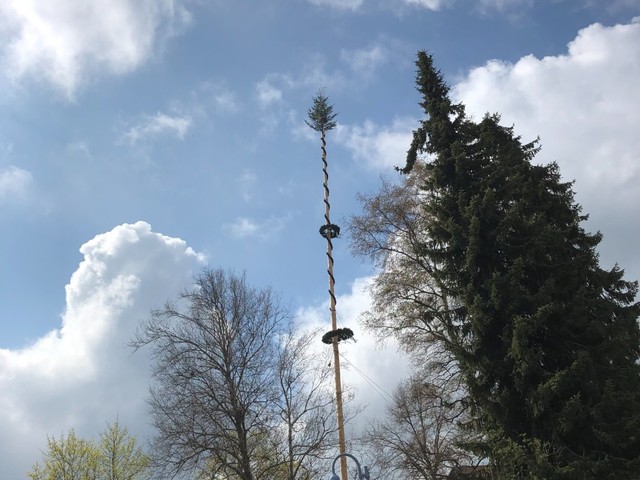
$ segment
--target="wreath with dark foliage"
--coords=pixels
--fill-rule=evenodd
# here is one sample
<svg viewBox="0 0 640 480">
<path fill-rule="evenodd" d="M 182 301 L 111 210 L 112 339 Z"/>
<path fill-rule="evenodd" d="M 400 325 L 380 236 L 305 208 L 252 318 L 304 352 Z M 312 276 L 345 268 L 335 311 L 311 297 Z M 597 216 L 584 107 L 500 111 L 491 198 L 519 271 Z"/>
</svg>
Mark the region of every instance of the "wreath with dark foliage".
<svg viewBox="0 0 640 480">
<path fill-rule="evenodd" d="M 331 344 L 334 337 L 337 337 L 338 341 L 343 341 L 353 339 L 354 334 L 352 330 L 348 328 L 338 328 L 340 329 L 333 330 L 326 333 L 322 336 L 322 342 L 326 344 Z"/>
<path fill-rule="evenodd" d="M 338 225 L 332 224 L 326 224 L 322 226 L 321 226 L 319 230 L 320 235 L 326 238 L 328 233 L 330 238 L 335 238 L 339 236 L 340 234 L 340 228 Z"/>
</svg>

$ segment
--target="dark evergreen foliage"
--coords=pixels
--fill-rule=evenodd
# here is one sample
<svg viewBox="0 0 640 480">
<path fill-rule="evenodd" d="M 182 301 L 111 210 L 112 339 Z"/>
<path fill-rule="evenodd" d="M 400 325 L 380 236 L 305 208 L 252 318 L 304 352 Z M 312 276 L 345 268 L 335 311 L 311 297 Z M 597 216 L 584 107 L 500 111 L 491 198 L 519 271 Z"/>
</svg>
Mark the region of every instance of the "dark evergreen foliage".
<svg viewBox="0 0 640 480">
<path fill-rule="evenodd" d="M 328 97 L 324 94 L 324 90 L 320 89 L 313 99 L 313 105 L 308 111 L 309 120 L 305 121 L 309 127 L 320 132 L 326 132 L 333 129 L 336 125 L 335 119 L 338 114 L 333 112 L 333 106 L 328 103 Z"/>
<path fill-rule="evenodd" d="M 459 300 L 447 326 L 456 342 L 451 348 L 479 411 L 479 419 L 488 440 L 486 447 L 501 478 L 608 479 L 640 479 L 640 353 L 639 304 L 635 302 L 638 282 L 627 282 L 618 266 L 608 271 L 600 267 L 596 250 L 602 235 L 585 232 L 580 206 L 575 203 L 571 183 L 562 182 L 557 165 L 536 166 L 530 162 L 538 151 L 537 142 L 523 144 L 512 128 L 501 126 L 497 115 L 487 115 L 478 124 L 466 117 L 463 105 L 451 103 L 449 89 L 427 53 L 419 51 L 417 81 L 427 119 L 416 130 L 403 172 L 410 173 L 420 154 L 429 155 L 420 184 L 426 197 L 423 214 L 429 218 L 428 239 L 419 252 L 437 265 L 432 277 L 446 295 Z"/>
</svg>

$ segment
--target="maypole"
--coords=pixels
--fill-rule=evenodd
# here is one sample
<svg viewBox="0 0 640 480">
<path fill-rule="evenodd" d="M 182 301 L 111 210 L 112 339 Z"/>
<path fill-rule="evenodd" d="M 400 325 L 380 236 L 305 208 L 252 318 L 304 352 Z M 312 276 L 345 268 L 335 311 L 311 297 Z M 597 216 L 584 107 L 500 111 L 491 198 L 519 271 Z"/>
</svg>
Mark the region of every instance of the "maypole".
<svg viewBox="0 0 640 480">
<path fill-rule="evenodd" d="M 324 181 L 324 199 L 325 211 L 324 216 L 325 222 L 320 228 L 320 234 L 326 239 L 327 247 L 328 275 L 330 303 L 331 326 L 332 330 L 323 335 L 322 339 L 323 343 L 332 344 L 335 379 L 337 418 L 339 449 L 341 455 L 346 453 L 346 444 L 344 426 L 344 420 L 342 400 L 342 387 L 340 373 L 339 341 L 354 336 L 350 329 L 337 329 L 335 286 L 335 279 L 333 273 L 332 239 L 339 235 L 341 229 L 336 225 L 331 223 L 328 180 L 329 180 L 327 159 L 325 134 L 336 126 L 335 118 L 337 114 L 333 113 L 333 106 L 328 104 L 328 99 L 321 89 L 313 99 L 313 105 L 308 111 L 308 118 L 307 125 L 321 133 L 321 145 Z M 341 461 L 341 470 L 342 478 L 346 480 L 348 477 L 347 472 L 346 457 L 342 456 Z"/>
</svg>

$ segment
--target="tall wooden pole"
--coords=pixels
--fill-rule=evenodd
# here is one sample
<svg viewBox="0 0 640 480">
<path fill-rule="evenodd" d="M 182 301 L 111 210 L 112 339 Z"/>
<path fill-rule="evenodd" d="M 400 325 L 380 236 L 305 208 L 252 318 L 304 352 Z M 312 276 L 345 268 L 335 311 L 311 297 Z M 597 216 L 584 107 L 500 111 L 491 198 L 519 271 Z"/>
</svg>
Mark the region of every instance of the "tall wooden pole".
<svg viewBox="0 0 640 480">
<path fill-rule="evenodd" d="M 330 219 L 330 207 L 328 182 L 329 178 L 328 173 L 328 165 L 326 157 L 326 149 L 325 130 L 322 128 L 321 132 L 323 172 L 324 177 L 323 188 L 324 186 L 325 222 L 324 234 L 327 241 L 327 248 L 328 272 L 330 303 L 331 327 L 333 331 L 337 331 L 336 303 L 335 290 L 335 279 L 333 273 L 332 238 L 336 233 Z M 333 359 L 335 378 L 337 416 L 339 448 L 340 454 L 346 453 L 346 443 L 344 427 L 344 421 L 342 397 L 342 387 L 340 371 L 339 340 L 337 335 L 332 338 Z M 340 460 L 341 462 L 341 475 L 343 480 L 348 480 L 346 457 L 342 456 Z"/>
<path fill-rule="evenodd" d="M 325 134 L 336 126 L 335 118 L 337 114 L 333 113 L 333 107 L 328 104 L 328 100 L 321 89 L 314 98 L 313 106 L 308 111 L 309 119 L 306 124 L 321 134 L 321 144 L 324 180 L 323 184 L 324 190 L 325 222 L 320 229 L 320 233 L 327 241 L 327 253 L 331 322 L 332 330 L 323 336 L 323 342 L 332 344 L 333 352 L 333 360 L 335 376 L 337 423 L 339 446 L 340 454 L 346 454 L 346 446 L 342 397 L 342 386 L 340 372 L 339 342 L 342 338 L 337 327 L 335 287 L 335 280 L 333 272 L 332 239 L 338 236 L 340 230 L 338 226 L 331 223 L 328 180 L 329 181 Z M 342 480 L 348 480 L 346 456 L 340 456 Z"/>
</svg>

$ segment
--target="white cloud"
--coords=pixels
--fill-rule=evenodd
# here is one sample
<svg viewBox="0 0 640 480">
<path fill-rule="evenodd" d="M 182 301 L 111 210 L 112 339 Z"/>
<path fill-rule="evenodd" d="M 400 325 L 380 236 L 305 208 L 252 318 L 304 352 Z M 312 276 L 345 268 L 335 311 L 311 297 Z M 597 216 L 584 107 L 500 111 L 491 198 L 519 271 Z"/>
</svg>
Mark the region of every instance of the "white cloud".
<svg viewBox="0 0 640 480">
<path fill-rule="evenodd" d="M 155 42 L 172 35 L 190 21 L 190 16 L 179 0 L 93 0 L 89 2 L 78 2 L 74 0 L 58 0 L 54 2 L 44 2 L 36 0 L 4 0 L 0 5 L 0 37 L 4 72 L 15 80 L 30 76 L 49 83 L 71 98 L 90 73 L 102 72 L 113 74 L 121 74 L 132 71 L 145 61 L 152 52 Z"/>
<path fill-rule="evenodd" d="M 577 199 L 591 215 L 590 227 L 601 229 L 605 235 L 603 259 L 609 264 L 615 260 L 625 259 L 635 267 L 627 269 L 633 279 L 640 275 L 640 257 L 635 244 L 640 232 L 637 222 L 630 222 L 624 218 L 638 219 L 640 200 L 640 136 L 637 129 L 640 124 L 640 49 L 640 20 L 627 24 L 608 27 L 596 23 L 582 30 L 569 45 L 567 54 L 540 58 L 525 56 L 514 64 L 495 60 L 470 71 L 453 89 L 454 97 L 464 102 L 469 113 L 479 120 L 486 111 L 502 113 L 503 124 L 513 125 L 525 142 L 540 136 L 542 149 L 536 160 L 540 162 L 558 161 L 564 178 L 575 181 Z M 607 250 L 607 238 L 615 243 Z"/>
<path fill-rule="evenodd" d="M 311 3 L 318 6 L 335 8 L 341 10 L 350 10 L 354 11 L 360 8 L 364 2 L 364 0 L 307 0 Z"/>
<path fill-rule="evenodd" d="M 218 89 L 213 96 L 213 100 L 215 105 L 219 110 L 228 112 L 233 113 L 237 112 L 239 109 L 238 103 L 235 95 L 233 92 L 226 90 Z"/>
<path fill-rule="evenodd" d="M 632 9 L 636 9 L 640 8 L 640 0 L 613 0 L 610 6 L 610 10 L 618 10 L 626 8 Z M 588 0 L 588 4 L 592 4 L 596 0 Z"/>
<path fill-rule="evenodd" d="M 233 236 L 241 238 L 254 236 L 259 233 L 260 227 L 257 222 L 254 221 L 245 217 L 238 217 L 233 223 L 228 226 L 229 230 Z"/>
<path fill-rule="evenodd" d="M 491 9 L 501 11 L 520 9 L 524 7 L 532 7 L 536 2 L 536 0 L 479 0 L 480 9 L 485 11 Z M 610 0 L 605 7 L 611 11 L 618 11 L 626 8 L 637 9 L 640 5 L 640 0 Z M 599 0 L 582 0 L 574 3 L 582 3 L 582 6 L 589 7 L 601 7 L 603 6 Z M 432 1 L 436 2 L 442 0 L 404 0 L 410 2 L 419 2 L 423 1 L 428 2 Z M 456 0 L 445 0 L 450 3 Z M 538 3 L 543 3 L 538 0 Z"/>
<path fill-rule="evenodd" d="M 280 102 L 282 99 L 282 90 L 278 88 L 272 84 L 269 78 L 266 78 L 256 84 L 256 90 L 259 103 L 264 107 L 268 106 L 274 103 Z"/>
<path fill-rule="evenodd" d="M 194 106 L 193 104 L 189 110 L 197 111 L 201 110 L 203 105 L 211 104 L 214 110 L 221 112 L 231 113 L 235 113 L 240 110 L 240 106 L 236 94 L 224 85 L 220 85 L 209 82 L 204 82 L 197 90 L 192 93 Z"/>
<path fill-rule="evenodd" d="M 66 287 L 66 306 L 60 327 L 20 350 L 0 349 L 0 409 L 3 413 L 3 420 L 0 424 L 0 478 L 24 478 L 27 470 L 39 459 L 46 444 L 46 435 L 57 435 L 72 427 L 80 434 L 92 436 L 103 430 L 105 423 L 118 419 L 143 441 L 149 427 L 145 415 L 145 399 L 149 380 L 146 355 L 142 352 L 132 355 L 127 345 L 139 321 L 147 317 L 152 308 L 156 308 L 188 285 L 204 259 L 181 240 L 156 233 L 144 222 L 121 225 L 88 241 L 79 249 L 84 257 Z"/>
<path fill-rule="evenodd" d="M 237 217 L 234 222 L 225 226 L 231 235 L 238 238 L 256 238 L 264 240 L 271 239 L 281 232 L 291 219 L 291 214 L 283 217 L 271 217 L 262 221 L 258 221 L 245 217 Z"/>
<path fill-rule="evenodd" d="M 363 82 L 369 82 L 378 68 L 389 60 L 390 52 L 388 44 L 395 42 L 391 41 L 383 42 L 379 41 L 366 48 L 354 49 L 341 49 L 340 54 L 341 65 L 332 70 L 327 67 L 327 59 L 320 54 L 314 55 L 296 74 L 286 73 L 270 73 L 255 85 L 256 95 L 260 106 L 264 108 L 283 105 L 284 96 L 286 91 L 301 89 L 313 92 L 323 89 L 329 92 L 341 91 L 347 88 L 361 88 Z M 291 111 L 285 112 L 282 108 L 275 115 L 272 108 L 269 115 L 264 115 L 261 119 L 265 126 L 265 131 L 270 132 L 277 126 L 283 115 L 288 114 L 290 124 L 300 123 L 291 118 Z M 294 130 L 300 127 L 294 126 Z"/>
<path fill-rule="evenodd" d="M 173 135 L 182 140 L 190 127 L 192 122 L 190 116 L 173 116 L 162 113 L 158 113 L 154 116 L 148 116 L 140 123 L 128 129 L 122 138 L 132 145 L 136 145 L 140 142 L 150 138 L 168 134 Z"/>
<path fill-rule="evenodd" d="M 310 62 L 306 64 L 298 76 L 294 78 L 288 76 L 288 83 L 291 88 L 303 88 L 316 90 L 322 88 L 332 91 L 338 90 L 344 88 L 347 82 L 343 73 L 339 70 L 334 70 L 333 72 L 327 71 L 326 64 L 326 59 L 320 55 L 315 55 Z"/>
<path fill-rule="evenodd" d="M 410 118 L 396 118 L 390 126 L 379 126 L 369 120 L 360 126 L 356 125 L 352 126 L 339 124 L 336 129 L 336 141 L 351 151 L 353 156 L 356 160 L 364 163 L 371 168 L 380 169 L 387 169 L 396 166 L 403 166 L 405 162 L 407 149 L 411 142 L 412 131 L 417 125 L 417 120 Z"/>
<path fill-rule="evenodd" d="M 350 50 L 342 50 L 340 55 L 342 60 L 349 65 L 352 70 L 362 77 L 367 79 L 370 78 L 378 67 L 388 60 L 389 53 L 386 48 L 379 44 L 376 44 L 369 48 Z"/>
<path fill-rule="evenodd" d="M 347 85 L 347 81 L 343 73 L 338 69 L 331 72 L 327 71 L 326 64 L 326 59 L 321 55 L 313 55 L 309 62 L 304 65 L 298 74 L 293 75 L 289 73 L 271 73 L 265 76 L 265 78 L 256 84 L 256 90 L 258 99 L 263 107 L 279 103 L 282 101 L 285 89 L 298 89 L 302 88 L 313 91 L 323 88 L 329 91 L 334 91 L 342 89 Z M 349 55 L 356 56 L 357 53 L 345 52 L 345 55 Z"/>
<path fill-rule="evenodd" d="M 452 3 L 451 1 L 441 0 L 404 0 L 405 4 L 422 7 L 432 10 L 436 11 L 441 9 L 444 5 Z"/>
<path fill-rule="evenodd" d="M 0 170 L 0 203 L 4 202 L 8 202 L 23 198 L 26 194 L 33 180 L 32 173 L 14 166 L 10 166 L 4 170 Z"/>
<path fill-rule="evenodd" d="M 512 11 L 517 8 L 528 7 L 532 6 L 535 0 L 477 0 L 475 7 L 482 11 L 496 10 L 504 12 L 505 11 Z M 453 6 L 456 2 L 456 0 L 401 0 L 407 5 L 426 9 L 436 11 Z"/>
</svg>

